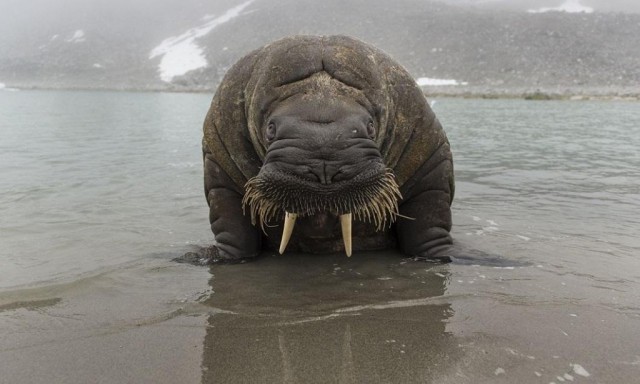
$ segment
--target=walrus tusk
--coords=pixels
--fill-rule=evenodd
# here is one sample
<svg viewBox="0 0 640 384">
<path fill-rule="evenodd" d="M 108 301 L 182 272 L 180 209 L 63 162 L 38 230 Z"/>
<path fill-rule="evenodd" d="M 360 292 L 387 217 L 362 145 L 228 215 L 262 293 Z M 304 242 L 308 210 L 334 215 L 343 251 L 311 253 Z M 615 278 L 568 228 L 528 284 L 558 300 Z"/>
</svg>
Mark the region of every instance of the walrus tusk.
<svg viewBox="0 0 640 384">
<path fill-rule="evenodd" d="M 344 214 L 340 216 L 341 227 L 343 240 L 345 247 L 346 256 L 350 257 L 352 253 L 352 213 L 347 213 L 349 214 Z"/>
<path fill-rule="evenodd" d="M 280 245 L 279 249 L 279 253 L 282 255 L 289 241 L 294 227 L 297 216 L 297 214 L 293 213 L 285 212 L 284 226 Z"/>
</svg>

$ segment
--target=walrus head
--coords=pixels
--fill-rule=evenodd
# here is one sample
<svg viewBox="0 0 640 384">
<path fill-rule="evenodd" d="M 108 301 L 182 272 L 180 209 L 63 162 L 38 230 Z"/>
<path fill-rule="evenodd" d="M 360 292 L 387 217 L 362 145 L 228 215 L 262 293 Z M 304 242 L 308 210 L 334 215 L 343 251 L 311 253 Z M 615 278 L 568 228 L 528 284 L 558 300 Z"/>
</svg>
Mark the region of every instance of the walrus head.
<svg viewBox="0 0 640 384">
<path fill-rule="evenodd" d="M 296 218 L 321 214 L 329 214 L 340 217 L 343 239 L 347 255 L 351 255 L 351 219 L 373 223 L 379 231 L 395 220 L 398 210 L 399 188 L 390 169 L 385 165 L 376 141 L 377 120 L 370 110 L 358 102 L 356 98 L 330 93 L 293 94 L 284 100 L 271 105 L 262 122 L 261 132 L 266 148 L 263 164 L 258 174 L 246 182 L 243 203 L 244 209 L 250 211 L 253 224 L 259 223 L 263 227 L 273 220 L 285 217 L 280 253 L 284 250 L 291 235 Z"/>
</svg>

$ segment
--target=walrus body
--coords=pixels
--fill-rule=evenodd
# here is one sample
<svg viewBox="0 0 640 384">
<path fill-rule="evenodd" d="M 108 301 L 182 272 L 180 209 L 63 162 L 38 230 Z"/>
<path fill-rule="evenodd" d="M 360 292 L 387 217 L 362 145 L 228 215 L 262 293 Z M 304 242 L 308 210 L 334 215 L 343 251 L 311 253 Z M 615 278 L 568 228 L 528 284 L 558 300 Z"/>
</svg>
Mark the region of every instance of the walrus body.
<svg viewBox="0 0 640 384">
<path fill-rule="evenodd" d="M 210 222 L 216 241 L 209 261 L 235 261 L 256 256 L 264 249 L 284 248 L 306 252 L 325 252 L 369 250 L 396 247 L 409 256 L 446 259 L 450 254 L 451 204 L 454 192 L 452 156 L 446 135 L 415 81 L 401 66 L 384 53 L 360 41 L 344 36 L 296 36 L 274 42 L 243 57 L 230 69 L 219 86 L 205 120 L 203 142 L 205 193 L 210 209 Z M 287 246 L 281 242 L 283 227 L 291 227 L 295 226 Z"/>
</svg>

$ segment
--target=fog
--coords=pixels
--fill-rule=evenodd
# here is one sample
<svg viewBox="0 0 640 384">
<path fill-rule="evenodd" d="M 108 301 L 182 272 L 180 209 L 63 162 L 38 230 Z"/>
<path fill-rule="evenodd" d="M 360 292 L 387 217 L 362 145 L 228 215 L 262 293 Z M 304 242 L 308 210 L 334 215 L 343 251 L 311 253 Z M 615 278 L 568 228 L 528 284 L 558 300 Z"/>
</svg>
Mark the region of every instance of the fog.
<svg viewBox="0 0 640 384">
<path fill-rule="evenodd" d="M 570 2 L 578 3 L 586 7 L 590 7 L 599 12 L 615 12 L 640 13 L 640 2 L 633 0 L 582 0 L 578 1 L 566 0 L 437 0 L 447 4 L 463 6 L 494 7 L 499 9 L 520 10 L 525 10 L 542 8 L 547 7 L 557 7 L 565 3 Z"/>
<path fill-rule="evenodd" d="M 640 3 L 629 0 L 398 0 L 324 0 L 225 0 L 210 2 L 195 0 L 86 1 L 82 0 L 4 0 L 0 17 L 0 88 L 66 88 L 204 91 L 214 90 L 228 68 L 244 54 L 281 37 L 298 34 L 344 34 L 356 37 L 383 49 L 406 67 L 426 91 L 454 95 L 520 95 L 539 91 L 557 94 L 636 95 L 640 81 L 640 48 L 636 38 L 640 35 Z"/>
</svg>

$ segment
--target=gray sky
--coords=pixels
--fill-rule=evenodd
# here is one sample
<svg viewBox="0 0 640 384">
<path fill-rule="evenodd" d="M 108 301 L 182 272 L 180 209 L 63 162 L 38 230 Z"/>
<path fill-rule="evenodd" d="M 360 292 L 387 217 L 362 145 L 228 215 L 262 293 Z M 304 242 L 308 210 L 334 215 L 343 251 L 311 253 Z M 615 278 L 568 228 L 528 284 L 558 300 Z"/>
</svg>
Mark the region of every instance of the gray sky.
<svg viewBox="0 0 640 384">
<path fill-rule="evenodd" d="M 520 10 L 535 9 L 546 7 L 556 7 L 569 0 L 437 0 L 449 4 L 463 5 L 467 4 L 485 7 L 496 7 L 508 9 L 516 9 Z M 593 8 L 597 11 L 606 12 L 627 12 L 640 13 L 640 1 L 636 0 L 572 0 L 577 1 L 584 6 Z"/>
</svg>

